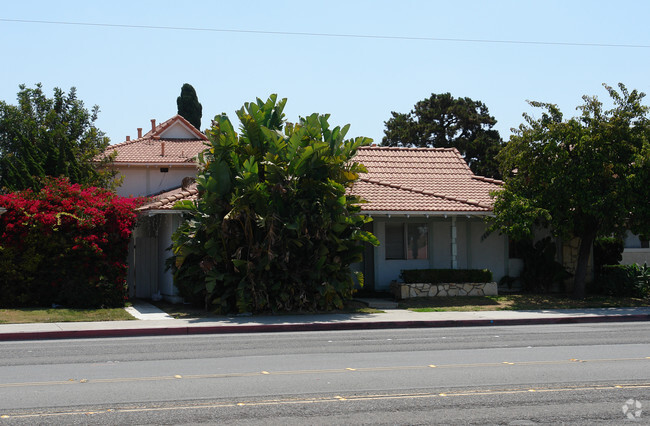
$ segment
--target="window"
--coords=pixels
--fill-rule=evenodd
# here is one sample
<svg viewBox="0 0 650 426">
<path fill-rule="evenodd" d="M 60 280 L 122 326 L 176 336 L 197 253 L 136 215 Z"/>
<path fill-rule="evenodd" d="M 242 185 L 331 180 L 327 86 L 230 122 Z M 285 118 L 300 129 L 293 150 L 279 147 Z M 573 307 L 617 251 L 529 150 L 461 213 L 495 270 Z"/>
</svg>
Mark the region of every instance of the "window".
<svg viewBox="0 0 650 426">
<path fill-rule="evenodd" d="M 386 259 L 405 259 L 404 250 L 404 223 L 399 224 L 387 223 L 385 228 L 386 236 L 386 245 L 385 249 L 386 255 Z"/>
<path fill-rule="evenodd" d="M 385 227 L 385 255 L 387 260 L 395 260 L 400 259 L 417 260 L 428 259 L 428 228 L 426 223 L 387 223 Z"/>
<path fill-rule="evenodd" d="M 420 224 L 408 224 L 407 227 L 408 244 L 407 255 L 407 259 L 428 259 L 428 230 L 426 224 L 418 223 Z"/>
</svg>

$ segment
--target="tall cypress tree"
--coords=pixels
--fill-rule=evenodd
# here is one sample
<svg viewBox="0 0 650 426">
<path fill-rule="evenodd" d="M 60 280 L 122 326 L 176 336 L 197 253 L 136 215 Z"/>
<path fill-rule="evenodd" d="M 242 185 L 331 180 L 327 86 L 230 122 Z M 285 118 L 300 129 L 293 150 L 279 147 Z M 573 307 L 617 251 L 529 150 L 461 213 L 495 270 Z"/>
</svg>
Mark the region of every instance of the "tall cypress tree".
<svg viewBox="0 0 650 426">
<path fill-rule="evenodd" d="M 186 83 L 182 86 L 180 95 L 177 99 L 178 114 L 186 119 L 196 128 L 200 130 L 202 114 L 202 106 L 199 101 L 195 90 L 192 85 Z"/>
</svg>

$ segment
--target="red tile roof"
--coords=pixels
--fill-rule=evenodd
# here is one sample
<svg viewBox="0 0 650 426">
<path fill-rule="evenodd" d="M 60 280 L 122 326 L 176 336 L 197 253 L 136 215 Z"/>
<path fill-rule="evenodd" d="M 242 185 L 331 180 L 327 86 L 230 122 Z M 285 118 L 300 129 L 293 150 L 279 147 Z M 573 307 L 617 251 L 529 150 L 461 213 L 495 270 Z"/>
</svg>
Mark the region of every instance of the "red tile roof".
<svg viewBox="0 0 650 426">
<path fill-rule="evenodd" d="M 350 192 L 369 202 L 361 205 L 362 211 L 371 212 L 419 212 L 423 213 L 432 212 L 450 213 L 455 212 L 488 212 L 492 210 L 491 191 L 497 190 L 503 185 L 501 181 L 474 175 L 456 149 L 434 148 L 363 147 L 359 149 L 354 160 L 365 165 L 367 170 L 354 185 Z M 160 194 L 153 202 L 142 207 L 141 210 L 170 210 L 179 199 L 198 199 L 198 191 L 195 184 L 185 189 L 180 188 Z"/>
<path fill-rule="evenodd" d="M 207 137 L 182 116 L 177 114 L 175 116 L 156 126 L 155 131 L 149 130 L 142 138 L 150 138 L 154 136 L 159 135 L 163 133 L 173 125 L 177 123 L 181 124 L 185 129 L 194 135 L 196 139 L 207 140 Z"/>
<path fill-rule="evenodd" d="M 140 207 L 138 210 L 142 211 L 153 210 L 172 210 L 175 203 L 180 200 L 196 200 L 198 197 L 198 190 L 196 184 L 194 183 L 185 188 L 181 187 L 168 191 L 162 193 L 156 196 L 152 197 L 152 201 Z"/>
<path fill-rule="evenodd" d="M 476 176 L 471 171 L 456 148 L 407 148 L 385 147 L 364 147 L 359 149 L 354 161 L 364 164 L 368 170 L 352 188 L 351 193 L 364 199 L 369 202 L 361 205 L 362 211 L 385 212 L 398 212 L 402 211 L 419 212 L 486 212 L 492 210 L 492 200 L 489 192 L 499 189 L 502 181 Z"/>
<path fill-rule="evenodd" d="M 169 164 L 196 163 L 196 156 L 206 148 L 207 137 L 195 128 L 185 119 L 178 114 L 172 118 L 156 126 L 154 131 L 151 130 L 140 138 L 109 146 L 104 154 L 118 152 L 113 164 L 159 164 L 164 165 Z M 180 125 L 191 138 L 169 138 L 161 135 L 174 124 Z"/>
</svg>

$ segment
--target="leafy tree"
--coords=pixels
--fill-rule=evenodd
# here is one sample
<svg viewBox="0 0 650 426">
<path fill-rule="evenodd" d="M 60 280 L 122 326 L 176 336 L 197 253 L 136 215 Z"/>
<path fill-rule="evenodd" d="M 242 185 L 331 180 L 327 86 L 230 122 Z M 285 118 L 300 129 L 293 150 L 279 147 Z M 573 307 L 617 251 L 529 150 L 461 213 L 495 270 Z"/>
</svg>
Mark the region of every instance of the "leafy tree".
<svg viewBox="0 0 650 426">
<path fill-rule="evenodd" d="M 186 83 L 182 86 L 180 95 L 177 99 L 178 114 L 186 119 L 196 128 L 200 130 L 202 114 L 202 106 L 199 101 L 195 90 L 192 85 Z"/>
<path fill-rule="evenodd" d="M 21 85 L 17 96 L 18 105 L 12 105 L 0 100 L 0 191 L 15 191 L 29 188 L 37 190 L 41 187 L 40 179 L 47 176 L 66 176 L 71 182 L 110 188 L 116 173 L 100 166 L 111 162 L 111 156 L 96 162 L 95 158 L 107 148 L 110 141 L 104 134 L 94 126 L 99 110 L 98 105 L 88 111 L 81 100 L 77 99 L 75 87 L 71 88 L 67 96 L 60 88 L 55 88 L 53 98 L 49 98 L 43 93 L 41 84 L 37 84 L 34 90 Z"/>
<path fill-rule="evenodd" d="M 392 116 L 385 124 L 385 134 L 381 145 L 390 146 L 438 147 L 444 148 L 455 147 L 464 157 L 473 172 L 478 175 L 500 178 L 498 164 L 494 158 L 500 149 L 502 141 L 498 132 L 492 128 L 496 123 L 495 118 L 489 114 L 488 109 L 482 102 L 473 100 L 467 97 L 463 98 L 455 98 L 449 93 L 442 94 L 432 94 L 430 98 L 418 102 L 409 114 L 391 112 Z"/>
<path fill-rule="evenodd" d="M 511 137 L 509 142 L 497 157 L 506 178 L 504 188 L 496 194 L 491 230 L 501 231 L 515 238 L 530 237 L 536 225 L 548 226 L 555 235 L 566 238 L 577 237 L 581 239 L 574 279 L 574 297 L 583 298 L 585 294 L 585 279 L 590 251 L 597 236 L 619 235 L 622 229 L 628 228 L 638 233 L 648 234 L 650 226 L 650 184 L 650 123 L 647 116 L 649 108 L 641 104 L 644 94 L 636 91 L 629 92 L 623 84 L 619 84 L 620 91 L 605 85 L 614 107 L 606 110 L 597 98 L 585 96 L 580 116 L 565 120 L 556 105 L 536 102 L 529 103 L 544 110 L 539 120 L 524 113 L 525 122 Z"/>
<path fill-rule="evenodd" d="M 327 115 L 312 114 L 295 124 L 285 122 L 283 111 L 287 99 L 278 100 L 275 94 L 267 100 L 247 103 L 236 113 L 242 125 L 238 135 L 226 115 L 216 116 L 207 134 L 211 145 L 199 158 L 202 168 L 197 178 L 200 197 L 196 203 L 186 201 L 178 206 L 190 210 L 189 219 L 174 233 L 173 258 L 176 284 L 184 297 L 214 305 L 221 312 L 247 312 L 328 309 L 341 306 L 344 299 L 352 296 L 354 282 L 350 264 L 361 261 L 364 242 L 376 244 L 378 240 L 362 228 L 370 219 L 360 215 L 359 199 L 345 193 L 365 168 L 352 160 L 358 148 L 371 142 L 368 138 L 343 139 L 350 125 L 330 129 Z"/>
</svg>

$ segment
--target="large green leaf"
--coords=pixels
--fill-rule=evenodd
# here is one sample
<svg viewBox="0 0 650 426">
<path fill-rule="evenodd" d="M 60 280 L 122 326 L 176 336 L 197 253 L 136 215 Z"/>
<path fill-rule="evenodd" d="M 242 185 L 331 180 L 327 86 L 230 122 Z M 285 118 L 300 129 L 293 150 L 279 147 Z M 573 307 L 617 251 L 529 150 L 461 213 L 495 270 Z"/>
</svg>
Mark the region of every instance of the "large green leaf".
<svg viewBox="0 0 650 426">
<path fill-rule="evenodd" d="M 174 255 L 183 257 L 175 276 L 183 280 L 191 295 L 208 295 L 199 302 L 211 304 L 222 312 L 331 308 L 340 305 L 342 299 L 351 296 L 354 283 L 349 262 L 358 260 L 363 250 L 359 242 L 376 243 L 372 236 L 361 231 L 361 227 L 369 219 L 359 216 L 358 197 L 346 196 L 346 190 L 364 168 L 352 161 L 355 149 L 370 139 L 343 140 L 349 126 L 329 128 L 329 115 L 310 114 L 295 124 L 285 123 L 283 111 L 287 99 L 280 100 L 274 95 L 264 102 L 260 99 L 246 104 L 237 112 L 241 125 L 241 134 L 236 134 L 226 115 L 216 116 L 214 126 L 206 132 L 210 141 L 210 150 L 200 157 L 203 166 L 197 180 L 201 196 L 194 214 L 195 222 L 183 224 L 175 234 L 175 247 L 186 247 L 181 251 L 174 249 Z"/>
</svg>

